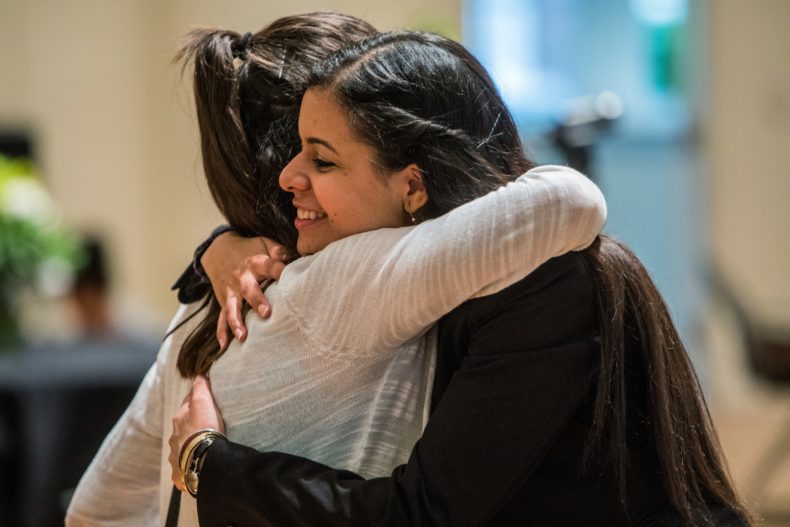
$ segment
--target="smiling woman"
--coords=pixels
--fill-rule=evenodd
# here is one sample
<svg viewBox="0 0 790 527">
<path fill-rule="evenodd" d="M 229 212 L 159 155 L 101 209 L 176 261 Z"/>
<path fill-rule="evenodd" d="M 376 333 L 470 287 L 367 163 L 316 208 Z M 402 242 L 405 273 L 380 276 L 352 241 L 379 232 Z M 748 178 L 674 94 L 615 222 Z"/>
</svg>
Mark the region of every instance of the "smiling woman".
<svg viewBox="0 0 790 527">
<path fill-rule="evenodd" d="M 345 111 L 329 92 L 319 89 L 310 89 L 304 96 L 300 112 L 299 131 L 302 142 L 302 151 L 284 168 L 279 180 L 282 188 L 294 195 L 293 205 L 298 209 L 295 224 L 298 231 L 297 250 L 302 255 L 315 253 L 334 241 L 353 234 L 386 227 L 399 227 L 407 224 L 409 217 L 427 202 L 428 198 L 419 168 L 413 163 L 400 170 L 390 172 L 376 164 L 376 152 L 372 147 L 359 141 L 348 124 Z"/>
</svg>

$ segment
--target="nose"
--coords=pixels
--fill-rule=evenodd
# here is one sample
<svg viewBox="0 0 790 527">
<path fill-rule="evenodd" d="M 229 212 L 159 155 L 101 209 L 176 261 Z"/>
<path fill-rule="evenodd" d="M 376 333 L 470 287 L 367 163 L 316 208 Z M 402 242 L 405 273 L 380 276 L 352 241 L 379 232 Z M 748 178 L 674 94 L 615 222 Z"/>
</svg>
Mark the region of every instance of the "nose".
<svg viewBox="0 0 790 527">
<path fill-rule="evenodd" d="M 300 152 L 284 167 L 279 176 L 279 184 L 282 189 L 288 192 L 294 193 L 300 191 L 305 191 L 310 189 L 310 181 L 304 169 L 304 153 Z"/>
</svg>

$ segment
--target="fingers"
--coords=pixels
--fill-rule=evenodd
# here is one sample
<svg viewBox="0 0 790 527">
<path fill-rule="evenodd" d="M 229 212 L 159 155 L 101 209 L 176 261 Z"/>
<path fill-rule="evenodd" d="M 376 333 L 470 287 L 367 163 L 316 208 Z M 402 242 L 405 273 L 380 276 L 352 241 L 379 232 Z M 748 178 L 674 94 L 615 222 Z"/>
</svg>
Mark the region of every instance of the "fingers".
<svg viewBox="0 0 790 527">
<path fill-rule="evenodd" d="M 171 466 L 171 479 L 174 485 L 183 492 L 187 490 L 182 479 L 179 463 L 181 450 L 185 441 L 197 431 L 205 429 L 213 429 L 225 433 L 225 428 L 221 414 L 214 400 L 209 379 L 205 376 L 197 376 L 193 381 L 192 389 L 185 397 L 180 407 L 175 413 L 172 420 L 173 429 L 168 442 L 170 449 L 168 460 Z"/>
<path fill-rule="evenodd" d="M 258 315 L 264 318 L 268 318 L 271 313 L 271 306 L 261 290 L 259 282 L 250 272 L 246 272 L 240 279 L 241 285 L 241 293 L 244 299 Z"/>
<path fill-rule="evenodd" d="M 271 306 L 260 288 L 260 282 L 269 279 L 278 280 L 286 265 L 283 260 L 277 259 L 264 255 L 257 255 L 247 259 L 245 263 L 245 270 L 240 277 L 241 294 L 248 304 L 263 318 L 268 318 L 271 314 Z M 284 255 L 284 248 L 278 245 L 276 250 L 280 255 Z"/>
<path fill-rule="evenodd" d="M 172 472 L 171 478 L 174 485 L 178 490 L 182 492 L 186 492 L 187 490 L 179 471 L 171 466 Z"/>
<path fill-rule="evenodd" d="M 174 446 L 172 443 L 172 437 L 171 435 L 170 446 L 170 453 L 168 457 L 169 462 L 171 467 L 171 480 L 174 485 L 181 490 L 181 485 L 183 485 L 183 482 L 178 464 L 178 460 L 173 458 L 178 454 L 174 454 L 175 450 Z"/>
<path fill-rule="evenodd" d="M 278 280 L 286 265 L 285 261 L 289 256 L 284 246 L 270 239 L 264 238 L 243 238 L 231 233 L 226 233 L 216 239 L 204 256 L 204 266 L 211 280 L 215 295 L 221 306 L 221 312 L 217 322 L 217 340 L 222 351 L 226 350 L 233 338 L 244 341 L 248 334 L 242 311 L 244 300 L 262 318 L 268 318 L 272 312 L 272 307 L 261 290 L 260 283 L 268 279 Z"/>
<path fill-rule="evenodd" d="M 274 240 L 264 237 L 260 238 L 264 245 L 266 249 L 266 253 L 272 258 L 284 261 L 288 260 L 289 256 L 285 247 L 279 243 Z"/>
<path fill-rule="evenodd" d="M 189 401 L 191 397 L 191 391 L 186 396 L 181 406 L 175 414 L 172 420 L 173 430 L 168 441 L 170 452 L 169 450 L 168 460 L 171 467 L 171 480 L 176 487 L 182 491 L 186 490 L 181 473 L 179 464 L 179 460 L 182 444 L 185 440 L 185 436 L 181 432 L 181 425 L 189 411 Z"/>
<path fill-rule="evenodd" d="M 270 250 L 270 256 L 275 259 L 285 261 L 287 261 L 289 257 L 288 253 L 285 247 L 281 245 L 277 245 Z"/>
<path fill-rule="evenodd" d="M 227 322 L 234 336 L 240 341 L 244 341 L 246 337 L 246 327 L 244 324 L 241 312 L 241 303 L 236 295 L 234 294 L 228 296 L 226 304 L 223 310 L 227 319 Z"/>
<path fill-rule="evenodd" d="M 180 487 L 183 483 L 180 472 L 180 468 L 178 462 L 178 456 L 180 452 L 180 447 L 177 443 L 175 432 L 174 431 L 169 440 L 170 452 L 168 456 L 168 460 L 171 466 L 171 479 L 174 485 L 181 490 Z"/>
<path fill-rule="evenodd" d="M 180 446 L 174 446 L 172 442 L 173 435 L 171 436 L 170 449 L 170 455 L 167 457 L 171 467 L 171 481 L 180 491 L 184 492 L 187 490 L 180 470 L 178 457 L 180 453 Z"/>
<path fill-rule="evenodd" d="M 223 353 L 227 348 L 229 343 L 228 336 L 229 332 L 229 328 L 225 314 L 224 308 L 222 308 L 219 315 L 217 322 L 217 327 L 216 334 L 217 340 L 220 346 L 220 349 Z"/>
<path fill-rule="evenodd" d="M 282 259 L 278 259 L 261 254 L 246 258 L 245 265 L 245 271 L 252 274 L 258 282 L 268 279 L 278 280 L 286 264 Z"/>
<path fill-rule="evenodd" d="M 239 294 L 260 317 L 267 318 L 271 315 L 271 306 L 260 288 L 260 282 L 269 279 L 278 279 L 285 267 L 285 262 L 265 255 L 260 254 L 245 259 L 244 269 L 239 276 Z M 236 292 L 228 294 L 226 306 L 228 309 L 227 318 L 234 335 L 242 342 L 246 337 L 246 327 L 243 320 L 240 307 L 236 307 L 238 303 Z M 278 252 L 283 253 L 284 249 Z M 240 331 L 242 336 L 238 336 Z"/>
</svg>

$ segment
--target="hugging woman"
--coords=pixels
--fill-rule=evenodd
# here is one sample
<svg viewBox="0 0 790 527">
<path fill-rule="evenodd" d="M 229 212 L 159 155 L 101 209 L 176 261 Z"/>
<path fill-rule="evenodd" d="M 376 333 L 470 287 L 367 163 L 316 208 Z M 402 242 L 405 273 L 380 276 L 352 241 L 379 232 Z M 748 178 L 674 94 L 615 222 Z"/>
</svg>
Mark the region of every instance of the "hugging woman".
<svg viewBox="0 0 790 527">
<path fill-rule="evenodd" d="M 247 235 L 290 231 L 291 253 L 301 254 L 267 290 L 274 309 L 268 320 L 250 319 L 250 338 L 223 353 L 213 337 L 220 310 L 212 297 L 180 307 L 157 359 L 125 414 L 111 432 L 77 488 L 66 519 L 69 525 L 155 525 L 163 523 L 171 488 L 167 445 L 173 416 L 191 387 L 189 377 L 210 372 L 229 438 L 263 450 L 274 449 L 306 457 L 368 477 L 383 477 L 407 460 L 429 417 L 437 350 L 436 320 L 470 298 L 483 298 L 507 288 L 550 259 L 591 244 L 604 221 L 605 205 L 598 189 L 578 172 L 562 167 L 535 167 L 523 155 L 513 121 L 484 71 L 471 57 L 460 59 L 461 46 L 431 48 L 436 37 L 422 36 L 428 46 L 414 64 L 425 61 L 419 75 L 439 82 L 428 92 L 425 85 L 414 91 L 420 104 L 411 115 L 398 98 L 411 92 L 410 82 L 386 83 L 393 110 L 400 108 L 401 127 L 375 122 L 376 113 L 357 115 L 371 136 L 364 136 L 329 90 L 304 94 L 306 71 L 354 35 L 373 32 L 361 21 L 333 13 L 283 18 L 253 36 L 212 30 L 195 32 L 182 55 L 194 61 L 196 97 L 205 170 L 213 196 L 232 227 Z M 188 494 L 181 498 L 179 525 L 197 525 L 195 502 Z M 418 119 L 428 105 L 445 120 Z M 459 89 L 445 90 L 441 78 L 455 78 Z M 301 101 L 304 112 L 299 120 L 300 142 L 294 122 Z M 372 137 L 384 139 L 389 149 L 380 149 Z M 272 188 L 280 170 L 281 193 Z M 290 225 L 296 215 L 297 238 Z"/>
<path fill-rule="evenodd" d="M 405 462 L 388 476 L 374 478 L 317 459 L 269 448 L 262 452 L 230 441 L 216 440 L 202 452 L 197 503 L 202 525 L 482 525 L 591 526 L 748 525 L 752 522 L 734 492 L 696 376 L 661 297 L 637 258 L 620 243 L 601 235 L 587 250 L 556 257 L 501 291 L 487 290 L 444 316 L 438 323 L 438 349 L 427 426 Z M 514 127 L 485 71 L 460 45 L 437 36 L 417 33 L 393 33 L 373 36 L 340 51 L 316 67 L 308 83 L 299 121 L 303 151 L 284 171 L 280 181 L 304 210 L 312 210 L 322 176 L 344 177 L 345 151 L 327 152 L 346 131 L 372 150 L 374 163 L 391 172 L 416 164 L 427 192 L 426 208 L 449 188 L 436 184 L 444 170 L 493 166 L 486 174 L 506 173 L 526 162 Z M 171 440 L 175 459 L 186 437 L 202 428 L 222 426 L 204 382 L 199 381 L 175 420 L 176 430 Z M 345 122 L 324 130 L 314 125 L 329 108 L 343 112 Z M 477 196 L 461 175 L 453 189 L 466 201 Z M 250 342 L 258 332 L 256 317 L 248 317 Z M 419 310 L 424 299 L 414 298 L 408 313 Z M 459 207 L 448 215 L 480 203 L 491 195 Z M 299 228 L 299 240 L 310 234 Z M 263 434 L 277 433 L 264 425 Z M 411 287 L 411 275 L 401 285 Z"/>
</svg>

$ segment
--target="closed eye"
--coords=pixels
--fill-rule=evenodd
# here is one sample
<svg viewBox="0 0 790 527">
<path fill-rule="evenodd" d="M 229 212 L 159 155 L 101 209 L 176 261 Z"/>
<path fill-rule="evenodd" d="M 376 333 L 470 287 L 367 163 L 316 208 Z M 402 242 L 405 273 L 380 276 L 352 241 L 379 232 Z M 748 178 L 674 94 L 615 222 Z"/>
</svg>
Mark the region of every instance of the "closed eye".
<svg viewBox="0 0 790 527">
<path fill-rule="evenodd" d="M 313 162 L 317 169 L 320 170 L 325 170 L 333 167 L 336 166 L 334 163 L 327 161 L 317 157 L 315 157 L 314 159 L 313 157 Z"/>
</svg>

